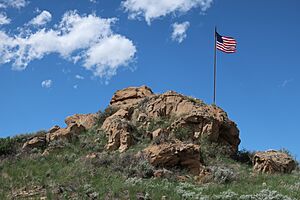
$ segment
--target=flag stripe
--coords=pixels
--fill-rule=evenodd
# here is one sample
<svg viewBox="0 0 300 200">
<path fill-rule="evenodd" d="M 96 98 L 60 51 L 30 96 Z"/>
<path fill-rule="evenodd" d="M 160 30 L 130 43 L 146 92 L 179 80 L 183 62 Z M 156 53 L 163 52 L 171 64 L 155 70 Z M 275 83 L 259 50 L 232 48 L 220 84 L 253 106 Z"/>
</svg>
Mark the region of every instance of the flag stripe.
<svg viewBox="0 0 300 200">
<path fill-rule="evenodd" d="M 224 48 L 229 50 L 236 49 L 236 47 L 223 45 L 222 43 L 217 43 L 216 45 Z"/>
<path fill-rule="evenodd" d="M 237 43 L 235 39 L 231 37 L 223 36 L 219 35 L 216 31 L 215 35 L 216 33 L 216 49 L 217 49 L 223 52 L 228 53 L 235 53 L 236 51 L 236 49 Z"/>
<path fill-rule="evenodd" d="M 218 50 L 220 50 L 226 53 L 232 53 L 236 52 L 236 48 L 227 48 L 222 45 L 217 44 L 216 46 Z"/>
</svg>

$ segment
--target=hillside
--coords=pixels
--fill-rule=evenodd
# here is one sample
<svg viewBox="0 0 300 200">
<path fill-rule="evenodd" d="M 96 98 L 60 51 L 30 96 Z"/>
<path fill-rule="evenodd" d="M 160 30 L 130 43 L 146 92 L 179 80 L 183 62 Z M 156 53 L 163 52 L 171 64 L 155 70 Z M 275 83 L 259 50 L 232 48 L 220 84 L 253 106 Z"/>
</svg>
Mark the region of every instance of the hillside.
<svg viewBox="0 0 300 200">
<path fill-rule="evenodd" d="M 239 150 L 240 139 L 238 125 L 230 119 L 225 111 L 214 105 L 207 105 L 203 101 L 171 91 L 161 94 L 154 94 L 150 88 L 143 86 L 123 89 L 116 92 L 105 110 L 90 114 L 78 114 L 65 118 L 66 128 L 55 126 L 49 130 L 35 133 L 0 139 L 0 199 L 154 199 L 162 199 L 241 200 L 251 200 L 270 199 L 279 200 L 300 199 L 300 173 L 297 161 L 285 150 L 271 150 L 263 152 L 251 152 L 244 150 Z"/>
</svg>

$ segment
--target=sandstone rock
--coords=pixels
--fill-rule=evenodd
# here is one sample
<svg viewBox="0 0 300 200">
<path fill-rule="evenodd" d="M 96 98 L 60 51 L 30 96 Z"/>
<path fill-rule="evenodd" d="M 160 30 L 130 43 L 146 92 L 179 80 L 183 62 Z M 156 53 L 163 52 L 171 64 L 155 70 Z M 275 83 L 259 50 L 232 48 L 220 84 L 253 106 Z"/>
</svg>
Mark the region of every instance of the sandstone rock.
<svg viewBox="0 0 300 200">
<path fill-rule="evenodd" d="M 87 159 L 94 159 L 98 157 L 98 154 L 93 152 L 94 153 L 91 153 L 87 155 L 86 156 Z"/>
<path fill-rule="evenodd" d="M 270 151 L 262 152 L 258 152 L 253 156 L 254 171 L 258 172 L 267 173 L 291 173 L 296 167 L 296 163 L 294 159 L 287 154 L 285 153 L 273 150 L 268 150 Z"/>
<path fill-rule="evenodd" d="M 53 126 L 52 128 L 50 128 L 48 132 L 51 133 L 53 133 L 60 129 L 61 128 L 57 125 Z"/>
<path fill-rule="evenodd" d="M 114 118 L 118 118 L 125 119 L 129 120 L 131 116 L 131 112 L 132 114 L 131 110 L 119 109 L 118 111 L 108 118 L 110 118 L 110 119 Z M 104 123 L 102 124 L 105 124 L 105 120 Z"/>
<path fill-rule="evenodd" d="M 116 113 L 109 117 L 104 121 L 102 126 L 101 129 L 105 131 L 108 137 L 108 144 L 106 145 L 106 149 L 111 150 L 116 150 L 118 149 L 121 153 L 122 152 L 128 149 L 134 142 L 134 140 L 131 133 L 132 133 L 133 129 L 131 124 L 129 121 L 132 111 L 128 110 L 121 109 L 116 112 Z"/>
<path fill-rule="evenodd" d="M 205 167 L 201 169 L 199 175 L 194 177 L 194 180 L 199 183 L 204 184 L 212 181 L 213 180 L 213 176 L 211 170 L 209 168 L 205 168 Z"/>
<path fill-rule="evenodd" d="M 12 192 L 11 199 L 44 199 L 46 195 L 46 188 L 42 186 L 35 186 L 30 188 L 24 187 L 23 188 L 13 191 Z"/>
<path fill-rule="evenodd" d="M 117 91 L 112 98 L 110 104 L 111 105 L 133 104 L 146 97 L 153 95 L 153 93 L 151 89 L 146 86 L 142 86 L 140 87 L 129 87 L 125 89 Z"/>
<path fill-rule="evenodd" d="M 117 150 L 117 149 L 121 152 L 122 152 L 128 149 L 133 143 L 133 139 L 131 134 L 132 130 L 132 128 L 128 121 L 118 117 L 113 117 L 111 118 L 107 118 L 104 123 L 103 122 L 102 129 L 107 133 L 108 139 L 108 144 L 106 145 L 106 149 L 111 150 Z"/>
<path fill-rule="evenodd" d="M 120 148 L 124 149 L 128 148 L 132 143 L 131 130 L 133 126 L 142 130 L 146 130 L 145 136 L 153 120 L 153 122 L 160 119 L 164 119 L 171 122 L 171 126 L 163 128 L 166 128 L 170 134 L 184 129 L 187 135 L 183 140 L 193 141 L 198 144 L 202 138 L 206 138 L 212 141 L 227 147 L 226 149 L 230 149 L 230 154 L 234 154 L 237 152 L 240 142 L 239 135 L 239 131 L 236 124 L 229 119 L 226 113 L 218 107 L 204 104 L 202 101 L 179 94 L 173 91 L 155 95 L 149 87 L 144 86 L 140 87 L 132 87 L 117 91 L 113 97 L 110 103 L 114 108 L 119 109 L 116 113 L 105 120 L 101 128 L 107 132 L 110 143 L 106 146 L 110 149 L 119 149 L 121 145 L 119 144 L 120 137 L 127 141 L 126 148 Z M 156 138 L 160 133 L 160 131 L 154 133 L 152 138 Z M 116 124 L 120 122 L 120 127 Z M 119 130 L 123 128 L 123 132 Z"/>
<path fill-rule="evenodd" d="M 176 180 L 180 182 L 185 182 L 190 178 L 187 176 L 178 175 L 177 177 L 176 175 Z"/>
<path fill-rule="evenodd" d="M 45 135 L 43 136 L 39 136 L 35 137 L 28 141 L 24 143 L 22 148 L 23 150 L 28 149 L 38 148 L 45 147 L 46 145 L 46 137 Z"/>
<path fill-rule="evenodd" d="M 152 138 L 154 139 L 162 135 L 164 131 L 162 128 L 160 128 L 152 132 Z"/>
<path fill-rule="evenodd" d="M 233 153 L 237 152 L 240 141 L 239 136 L 239 131 L 235 123 L 230 120 L 225 112 L 221 109 L 215 106 L 207 105 L 201 102 L 196 103 L 189 98 L 173 91 L 169 91 L 161 95 L 158 95 L 151 97 L 146 105 L 146 113 L 149 117 L 156 118 L 163 117 L 172 118 L 172 117 L 176 119 L 174 123 L 170 126 L 174 129 L 172 130 L 180 129 L 184 128 L 189 130 L 190 134 L 190 138 L 199 139 L 204 136 L 212 141 L 220 143 L 227 146 L 231 148 Z"/>
<path fill-rule="evenodd" d="M 69 141 L 73 140 L 73 139 L 77 138 L 77 136 L 81 133 L 86 130 L 84 126 L 82 125 L 75 124 L 71 124 L 70 126 L 66 128 L 62 128 L 58 129 L 54 132 L 51 132 L 47 133 L 46 138 L 47 142 L 49 142 L 60 139 L 65 139 Z"/>
<path fill-rule="evenodd" d="M 97 118 L 97 114 L 75 114 L 75 115 L 67 117 L 65 120 L 65 124 L 66 122 L 67 126 L 70 126 L 72 124 L 77 123 L 75 124 L 81 125 L 85 127 L 85 129 L 90 129 L 96 124 Z"/>
<path fill-rule="evenodd" d="M 180 118 L 174 122 L 171 126 L 174 131 L 184 131 L 189 133 L 189 138 L 192 138 L 194 140 L 198 140 L 202 138 L 206 138 L 213 142 L 215 142 L 229 147 L 233 155 L 238 151 L 238 146 L 240 143 L 239 135 L 239 131 L 237 128 L 235 123 L 227 119 L 221 121 L 217 119 L 206 117 L 200 112 L 195 112 Z"/>
<path fill-rule="evenodd" d="M 191 171 L 193 173 L 198 174 L 201 166 L 200 159 L 200 146 L 192 144 L 187 144 L 177 141 L 174 143 L 165 143 L 158 145 L 151 145 L 144 150 L 143 152 L 148 158 L 150 163 L 155 166 L 162 167 L 166 167 L 181 166 L 185 167 Z"/>
<path fill-rule="evenodd" d="M 144 113 L 140 113 L 137 118 L 138 123 L 139 122 L 143 122 L 146 121 L 147 117 L 148 116 Z"/>
</svg>

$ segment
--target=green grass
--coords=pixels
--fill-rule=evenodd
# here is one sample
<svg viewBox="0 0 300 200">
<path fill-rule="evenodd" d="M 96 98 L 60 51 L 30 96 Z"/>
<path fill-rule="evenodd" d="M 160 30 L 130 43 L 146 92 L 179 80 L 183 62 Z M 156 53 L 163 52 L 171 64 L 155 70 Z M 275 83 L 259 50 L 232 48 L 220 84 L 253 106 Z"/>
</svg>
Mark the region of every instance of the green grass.
<svg viewBox="0 0 300 200">
<path fill-rule="evenodd" d="M 237 176 L 234 181 L 224 184 L 210 183 L 201 185 L 194 182 L 192 176 L 187 183 L 179 183 L 175 177 L 171 179 L 149 178 L 145 178 L 129 176 L 127 172 L 133 169 L 130 162 L 138 162 L 130 157 L 145 147 L 144 143 L 137 144 L 136 147 L 132 148 L 126 153 L 128 156 L 127 160 L 118 160 L 121 154 L 117 153 L 111 153 L 107 155 L 110 160 L 110 164 L 96 164 L 91 160 L 85 158 L 86 155 L 92 152 L 104 152 L 105 138 L 102 132 L 89 131 L 81 135 L 78 141 L 71 144 L 66 143 L 64 148 L 51 151 L 48 156 L 42 156 L 40 152 L 32 154 L 25 154 L 20 157 L 16 157 L 0 161 L 0 200 L 10 199 L 11 192 L 26 186 L 30 188 L 34 186 L 44 186 L 47 192 L 46 196 L 50 199 L 84 199 L 88 199 L 87 194 L 96 193 L 100 199 L 108 198 L 109 199 L 136 199 L 137 194 L 148 195 L 152 200 L 161 199 L 163 195 L 172 200 L 191 199 L 200 194 L 213 199 L 214 195 L 218 195 L 229 190 L 239 195 L 247 194 L 252 195 L 257 193 L 264 189 L 275 190 L 281 194 L 296 199 L 300 199 L 300 175 L 298 171 L 291 174 L 283 175 L 272 175 L 252 174 L 251 166 L 237 162 L 225 157 L 216 157 L 214 162 L 210 162 L 211 165 L 224 166 L 233 169 Z M 60 187 L 62 190 L 58 195 L 56 192 Z M 144 168 L 133 168 L 140 170 Z M 118 170 L 117 165 L 121 165 Z M 99 138 L 98 142 L 94 141 Z M 138 167 L 138 164 L 133 163 Z"/>
</svg>

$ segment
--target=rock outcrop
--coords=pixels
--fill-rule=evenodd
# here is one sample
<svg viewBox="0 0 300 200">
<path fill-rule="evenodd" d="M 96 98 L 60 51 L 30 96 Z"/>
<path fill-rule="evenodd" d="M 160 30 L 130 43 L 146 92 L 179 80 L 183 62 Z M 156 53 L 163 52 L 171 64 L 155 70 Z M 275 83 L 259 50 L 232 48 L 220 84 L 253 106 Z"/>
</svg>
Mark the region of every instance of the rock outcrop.
<svg viewBox="0 0 300 200">
<path fill-rule="evenodd" d="M 86 130 L 93 128 L 93 127 L 96 123 L 97 119 L 97 114 L 75 114 L 75 115 L 67 117 L 65 120 L 65 124 L 66 122 L 67 126 L 70 126 L 71 124 L 75 124 L 82 125 Z"/>
<path fill-rule="evenodd" d="M 23 150 L 37 148 L 41 148 L 46 146 L 46 135 L 41 135 L 43 136 L 39 136 L 35 137 L 24 143 L 22 148 Z"/>
<path fill-rule="evenodd" d="M 296 167 L 296 163 L 294 159 L 286 153 L 273 150 L 268 150 L 270 151 L 262 152 L 258 152 L 253 156 L 254 171 L 258 172 L 267 173 L 291 173 Z"/>
<path fill-rule="evenodd" d="M 45 200 L 47 199 L 46 194 L 47 192 L 45 187 L 41 186 L 35 186 L 31 188 L 24 187 L 20 189 L 12 191 L 12 193 L 10 199 L 36 199 Z"/>
<path fill-rule="evenodd" d="M 146 97 L 152 96 L 153 94 L 152 90 L 146 86 L 143 86 L 139 87 L 129 87 L 125 89 L 121 90 L 118 90 L 113 96 L 110 102 L 110 105 L 116 105 L 121 106 L 125 104 L 132 104 L 136 103 Z"/>
<path fill-rule="evenodd" d="M 67 126 L 66 128 L 60 128 L 59 126 L 55 126 L 50 129 L 47 134 L 46 137 L 47 142 L 50 142 L 54 140 L 61 139 L 65 139 L 69 141 L 74 139 L 80 134 L 85 131 L 90 129 L 93 128 L 97 121 L 97 114 L 75 114 L 75 115 L 67 117 L 65 120 L 65 122 Z"/>
<path fill-rule="evenodd" d="M 116 92 L 112 98 L 110 106 L 117 111 L 116 113 L 106 119 L 103 124 L 102 129 L 106 131 L 109 139 L 107 149 L 114 150 L 118 149 L 122 152 L 134 144 L 132 134 L 135 129 L 147 129 L 147 124 L 156 120 L 163 119 L 171 123 L 164 131 L 172 133 L 184 130 L 187 133 L 186 138 L 193 140 L 195 144 L 203 138 L 206 138 L 211 141 L 227 147 L 230 149 L 232 154 L 236 153 L 240 142 L 239 135 L 239 131 L 235 123 L 229 119 L 226 113 L 221 108 L 214 106 L 205 104 L 200 100 L 192 98 L 170 91 L 163 94 L 153 94 L 152 90 L 145 86 L 140 87 L 130 87 Z M 159 135 L 159 131 L 153 133 L 153 138 Z"/>
<path fill-rule="evenodd" d="M 62 140 L 71 141 L 77 138 L 79 134 L 94 127 L 97 121 L 97 114 L 77 114 L 68 117 L 64 120 L 67 126 L 66 128 L 62 128 L 58 126 L 57 125 L 49 129 L 49 131 L 45 134 L 36 136 L 24 143 L 22 148 L 23 150 L 27 150 L 35 148 L 47 147 L 48 144 L 53 141 L 58 140 Z"/>
<path fill-rule="evenodd" d="M 229 154 L 236 154 L 240 142 L 239 135 L 239 131 L 235 123 L 229 119 L 226 113 L 219 107 L 205 104 L 200 100 L 182 95 L 173 91 L 170 91 L 163 94 L 154 94 L 151 89 L 146 86 L 140 87 L 130 87 L 116 92 L 110 101 L 110 105 L 99 121 L 103 121 L 101 128 L 107 135 L 108 141 L 106 145 L 106 149 L 111 151 L 118 150 L 122 153 L 144 138 L 152 140 L 148 147 L 142 151 L 152 165 L 159 167 L 168 167 L 181 166 L 188 169 L 195 174 L 199 174 L 202 166 L 200 155 L 201 143 L 202 139 L 204 138 L 230 150 Z M 25 143 L 23 148 L 33 148 L 47 145 L 56 140 L 63 140 L 72 141 L 86 130 L 93 128 L 97 121 L 97 114 L 76 114 L 65 119 L 66 128 L 62 128 L 55 126 L 48 131 L 43 137 L 36 137 Z"/>
<path fill-rule="evenodd" d="M 46 136 L 46 140 L 48 143 L 53 141 L 56 140 L 60 139 L 64 140 L 71 141 L 77 138 L 79 134 L 85 131 L 86 130 L 84 126 L 80 124 L 72 123 L 74 124 L 70 124 L 67 128 L 60 128 L 55 131 L 52 130 L 52 132 L 50 131 Z"/>
<path fill-rule="evenodd" d="M 149 160 L 150 163 L 155 166 L 160 167 L 168 167 L 181 166 L 188 169 L 193 173 L 197 175 L 200 171 L 201 167 L 200 158 L 200 146 L 198 145 L 190 144 L 186 144 L 182 142 L 178 141 L 177 141 L 173 143 L 166 143 L 158 145 L 151 145 L 144 150 L 143 153 Z"/>
<path fill-rule="evenodd" d="M 107 133 L 108 141 L 107 146 L 106 144 L 106 149 L 111 150 L 117 150 L 117 149 L 121 152 L 122 152 L 128 149 L 133 143 L 133 138 L 132 133 L 133 129 L 129 121 L 130 112 L 126 110 L 120 109 L 120 110 L 116 112 L 116 113 L 109 117 L 105 120 L 102 126 L 102 129 Z"/>
</svg>

